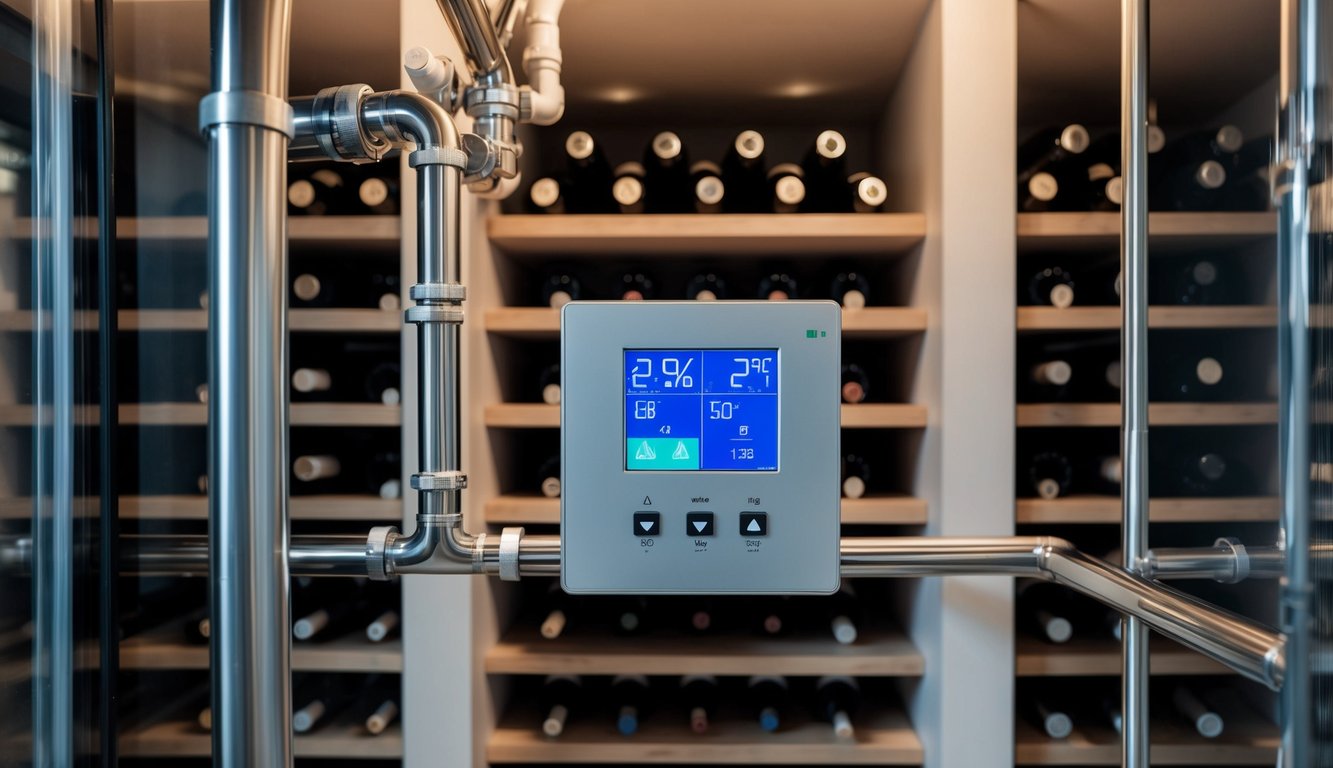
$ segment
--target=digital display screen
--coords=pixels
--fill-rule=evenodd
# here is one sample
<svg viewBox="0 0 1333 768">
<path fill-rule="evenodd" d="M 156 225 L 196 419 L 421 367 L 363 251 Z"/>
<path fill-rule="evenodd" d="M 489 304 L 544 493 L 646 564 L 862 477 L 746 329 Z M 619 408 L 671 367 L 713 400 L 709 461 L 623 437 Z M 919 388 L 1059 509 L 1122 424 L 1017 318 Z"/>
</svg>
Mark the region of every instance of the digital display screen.
<svg viewBox="0 0 1333 768">
<path fill-rule="evenodd" d="M 624 354 L 624 392 L 625 468 L 629 471 L 776 471 L 778 467 L 779 359 L 777 349 L 698 349 L 664 350 L 625 349 Z"/>
</svg>

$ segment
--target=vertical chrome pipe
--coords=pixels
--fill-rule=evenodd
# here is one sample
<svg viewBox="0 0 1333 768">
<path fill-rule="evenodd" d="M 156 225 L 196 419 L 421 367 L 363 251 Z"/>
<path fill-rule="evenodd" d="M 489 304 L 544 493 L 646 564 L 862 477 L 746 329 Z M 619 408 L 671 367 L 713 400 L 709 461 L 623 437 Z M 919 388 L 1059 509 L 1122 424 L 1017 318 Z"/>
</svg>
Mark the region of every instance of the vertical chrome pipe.
<svg viewBox="0 0 1333 768">
<path fill-rule="evenodd" d="M 209 346 L 209 513 L 212 610 L 211 676 L 214 762 L 224 768 L 286 767 L 292 765 L 288 580 L 286 321 L 286 169 L 292 110 L 286 105 L 290 0 L 212 0 L 213 92 L 201 103 L 201 122 L 209 138 L 209 266 L 210 273 Z"/>
<path fill-rule="evenodd" d="M 506 83 L 513 83 L 512 72 L 505 52 L 501 45 L 484 0 L 437 0 L 438 5 L 456 40 L 460 43 L 469 66 L 474 75 L 483 75 L 494 72 Z"/>
<path fill-rule="evenodd" d="M 1312 604 L 1316 587 L 1312 580 L 1308 548 L 1312 544 L 1310 524 L 1311 396 L 1310 302 L 1311 238 L 1309 164 L 1317 135 L 1315 100 L 1317 96 L 1320 0 L 1286 0 L 1282 3 L 1283 39 L 1276 190 L 1278 247 L 1279 455 L 1281 518 L 1287 552 L 1285 577 L 1280 591 L 1281 627 L 1287 639 L 1287 657 L 1294 667 L 1281 692 L 1281 765 L 1285 768 L 1301 768 L 1316 763 L 1311 676 L 1308 672 L 1311 647 Z"/>
<path fill-rule="evenodd" d="M 1121 224 L 1122 324 L 1121 358 L 1122 362 L 1122 549 L 1125 568 L 1131 568 L 1148 550 L 1147 438 L 1148 434 L 1147 362 L 1147 274 L 1148 236 L 1147 173 L 1147 103 L 1149 35 L 1148 0 L 1122 0 L 1122 57 L 1121 68 L 1122 174 L 1124 190 Z M 1139 617 L 1125 616 L 1122 637 L 1122 765 L 1126 768 L 1149 768 L 1148 672 L 1148 628 Z"/>
</svg>

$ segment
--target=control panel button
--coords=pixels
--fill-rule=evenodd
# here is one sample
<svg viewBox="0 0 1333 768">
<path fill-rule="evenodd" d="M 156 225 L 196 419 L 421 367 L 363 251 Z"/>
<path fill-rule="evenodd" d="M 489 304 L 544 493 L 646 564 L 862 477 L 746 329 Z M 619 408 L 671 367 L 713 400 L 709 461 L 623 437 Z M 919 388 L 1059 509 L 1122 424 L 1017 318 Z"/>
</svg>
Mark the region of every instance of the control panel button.
<svg viewBox="0 0 1333 768">
<path fill-rule="evenodd" d="M 767 513 L 763 512 L 742 512 L 740 515 L 739 528 L 740 535 L 752 537 L 759 536 L 766 536 L 768 532 L 767 517 Z"/>
<path fill-rule="evenodd" d="M 640 536 L 655 536 L 660 535 L 660 513 L 656 512 L 636 512 L 633 516 L 633 534 Z"/>
<path fill-rule="evenodd" d="M 711 512 L 689 512 L 686 517 L 686 522 L 687 534 L 691 536 L 714 536 L 714 514 Z"/>
</svg>

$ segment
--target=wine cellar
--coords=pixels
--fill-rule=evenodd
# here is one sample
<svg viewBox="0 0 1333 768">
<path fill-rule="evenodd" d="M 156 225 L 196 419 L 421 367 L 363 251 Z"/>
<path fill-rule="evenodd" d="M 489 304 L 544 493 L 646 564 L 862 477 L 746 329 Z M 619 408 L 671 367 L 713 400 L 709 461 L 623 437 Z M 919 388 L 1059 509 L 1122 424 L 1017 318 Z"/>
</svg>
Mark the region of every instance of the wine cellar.
<svg viewBox="0 0 1333 768">
<path fill-rule="evenodd" d="M 437 198 L 445 237 L 422 218 L 433 181 L 418 166 L 448 167 L 448 154 L 415 132 L 368 162 L 334 162 L 299 142 L 334 85 L 365 84 L 364 94 L 419 92 L 445 105 L 466 140 L 488 120 L 461 87 L 476 59 L 441 0 L 365 5 L 344 0 L 292 0 L 290 64 L 283 76 L 296 111 L 286 178 L 285 351 L 280 360 L 287 498 L 282 544 L 361 542 L 387 559 L 424 521 L 457 517 L 476 540 L 472 571 L 485 574 L 484 543 L 512 547 L 512 578 L 410 570 L 309 575 L 294 553 L 289 579 L 291 754 L 297 767 L 671 765 L 1114 766 L 1127 757 L 1122 611 L 1064 581 L 999 570 L 887 578 L 846 568 L 847 542 L 915 537 L 1052 537 L 1118 567 L 1125 560 L 1124 351 L 1121 207 L 1131 195 L 1122 162 L 1122 3 L 1115 0 L 841 0 L 835 3 L 527 1 L 560 17 L 553 58 L 563 101 L 556 121 L 515 127 L 517 179 L 504 200 L 461 161 L 447 172 L 464 178 L 457 217 Z M 73 388 L 75 474 L 75 542 L 116 563 L 160 540 L 189 540 L 203 569 L 126 567 L 99 590 L 78 592 L 72 677 L 109 710 L 73 739 L 86 763 L 143 767 L 223 765 L 215 711 L 217 588 L 217 531 L 216 354 L 220 335 L 210 221 L 227 205 L 210 198 L 210 139 L 198 105 L 210 92 L 210 4 L 202 0 L 101 0 L 74 23 L 110 35 L 116 56 L 75 66 L 74 132 L 106 131 L 109 171 L 76 177 L 71 339 L 86 374 Z M 1282 556 L 1286 445 L 1284 332 L 1277 159 L 1287 40 L 1282 7 L 1268 0 L 1157 0 L 1147 20 L 1147 538 L 1139 574 L 1262 626 L 1285 628 L 1287 597 L 1264 557 Z M 563 540 L 569 377 L 561 312 L 581 303 L 837 302 L 841 587 L 832 595 L 581 594 L 562 588 L 561 569 L 523 571 L 522 537 Z M 0 390 L 0 533 L 38 543 L 55 469 L 39 458 L 54 418 L 41 392 L 55 368 L 42 350 L 53 289 L 38 266 L 47 244 L 40 185 L 21 169 L 0 180 Z M 1148 753 L 1151 766 L 1282 766 L 1283 696 L 1227 663 L 1154 631 L 1148 644 Z M 0 768 L 40 764 L 31 699 L 43 676 L 38 569 L 11 577 L 1 561 L 0 630 Z M 512 30 L 498 29 L 514 69 L 536 78 L 553 45 L 519 1 Z M 1172 552 L 1239 553 L 1235 569 L 1167 581 Z M 676 438 L 642 446 L 618 472 L 693 459 Z M 420 365 L 445 314 L 458 332 L 436 382 Z M 760 511 L 740 512 L 741 536 L 791 532 L 802 520 Z M 462 270 L 424 277 L 417 260 L 459 238 Z M 663 506 L 646 493 L 621 526 L 652 537 Z M 0 3 L 7 29 L 35 35 L 39 13 Z M 459 444 L 440 450 L 420 423 L 456 419 Z M 0 113 L 0 158 L 36 127 L 17 123 Z M 262 322 L 238 346 L 263 371 Z M 115 105 L 108 127 L 80 114 L 80 100 Z M 719 326 L 695 348 L 746 349 Z M 462 500 L 459 510 L 422 511 L 440 487 Z M 1314 451 L 1307 483 L 1323 489 L 1333 474 Z M 429 397 L 452 386 L 459 400 L 447 415 Z M 274 490 L 256 473 L 238 486 L 253 497 Z M 110 91 L 90 79 L 99 66 L 114 73 Z M 718 527 L 736 533 L 733 511 L 718 511 Z M 513 2 L 477 2 L 501 19 Z"/>
</svg>

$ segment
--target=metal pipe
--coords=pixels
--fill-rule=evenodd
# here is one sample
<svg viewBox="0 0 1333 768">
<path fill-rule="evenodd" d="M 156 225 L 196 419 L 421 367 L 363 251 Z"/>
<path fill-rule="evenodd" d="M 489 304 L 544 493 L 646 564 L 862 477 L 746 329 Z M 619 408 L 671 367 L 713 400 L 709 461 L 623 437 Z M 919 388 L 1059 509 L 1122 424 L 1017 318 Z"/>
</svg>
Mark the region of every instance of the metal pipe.
<svg viewBox="0 0 1333 768">
<path fill-rule="evenodd" d="M 514 80 L 506 54 L 500 43 L 494 26 L 483 0 L 437 0 L 438 5 L 456 40 L 460 43 L 471 71 L 478 82 L 489 81 L 494 74 L 494 82 L 513 84 Z"/>
<path fill-rule="evenodd" d="M 210 292 L 209 327 L 209 450 L 212 607 L 211 679 L 214 759 L 225 768 L 292 765 L 288 575 L 286 324 L 286 155 L 291 123 L 287 97 L 290 0 L 214 0 L 212 4 L 213 89 L 201 105 L 201 123 L 208 134 L 210 153 L 209 235 Z"/>
<path fill-rule="evenodd" d="M 1209 579 L 1224 583 L 1237 583 L 1248 578 L 1281 578 L 1285 568 L 1285 550 L 1279 547 L 1245 547 L 1234 541 L 1220 540 L 1212 547 L 1151 549 L 1138 563 L 1134 571 L 1149 579 Z"/>
<path fill-rule="evenodd" d="M 1147 109 L 1149 30 L 1148 0 L 1122 0 L 1121 67 L 1122 176 L 1124 189 L 1121 223 L 1122 325 L 1121 353 L 1122 367 L 1122 549 L 1125 568 L 1131 568 L 1148 550 L 1148 505 L 1147 462 L 1148 458 L 1147 299 L 1148 212 L 1147 199 Z M 1149 768 L 1149 653 L 1147 625 L 1139 618 L 1128 614 L 1122 629 L 1122 764 L 1128 768 Z"/>
</svg>

